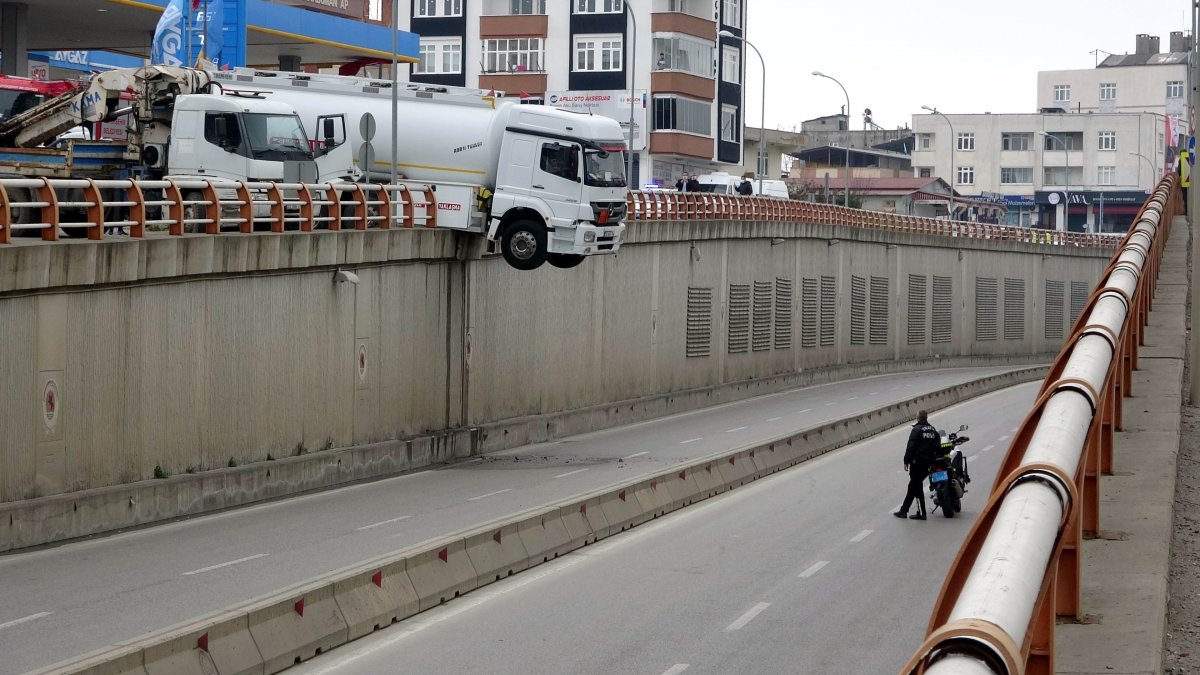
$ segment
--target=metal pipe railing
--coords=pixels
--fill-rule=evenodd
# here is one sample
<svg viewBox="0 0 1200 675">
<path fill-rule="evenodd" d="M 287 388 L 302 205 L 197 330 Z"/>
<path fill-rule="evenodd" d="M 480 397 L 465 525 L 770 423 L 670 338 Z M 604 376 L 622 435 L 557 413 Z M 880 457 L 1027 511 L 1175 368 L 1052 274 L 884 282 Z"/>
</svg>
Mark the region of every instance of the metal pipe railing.
<svg viewBox="0 0 1200 675">
<path fill-rule="evenodd" d="M 1112 434 L 1121 425 L 1121 398 L 1130 394 L 1130 383 L 1170 225 L 1170 214 L 1179 211 L 1177 176 L 1168 176 L 1157 186 L 1119 246 L 1044 383 L 1038 401 L 1021 426 L 1006 455 L 990 497 L 950 568 L 931 618 L 925 642 L 901 672 L 940 675 L 964 673 L 1053 673 L 1053 631 L 1056 616 L 1078 615 L 1081 565 L 1078 553 L 1083 533 L 1098 530 L 1099 473 L 1111 471 Z"/>
</svg>

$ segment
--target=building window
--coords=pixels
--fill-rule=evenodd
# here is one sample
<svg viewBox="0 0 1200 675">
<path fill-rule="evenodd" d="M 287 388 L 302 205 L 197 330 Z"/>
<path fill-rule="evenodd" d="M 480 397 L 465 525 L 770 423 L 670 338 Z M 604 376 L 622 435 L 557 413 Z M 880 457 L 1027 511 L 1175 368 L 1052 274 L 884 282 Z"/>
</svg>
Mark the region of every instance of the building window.
<svg viewBox="0 0 1200 675">
<path fill-rule="evenodd" d="M 579 72 L 595 72 L 620 71 L 622 67 L 623 44 L 621 35 L 594 35 L 592 36 L 576 36 L 575 41 L 575 58 L 574 71 Z"/>
<path fill-rule="evenodd" d="M 546 14 L 546 9 L 545 0 L 511 0 L 510 15 L 539 15 Z"/>
<path fill-rule="evenodd" d="M 668 36 L 654 38 L 654 53 L 658 54 L 655 66 L 656 70 L 676 70 L 707 78 L 713 78 L 714 47 L 712 43 L 685 36 Z"/>
<path fill-rule="evenodd" d="M 372 21 L 382 21 L 383 0 L 370 0 L 368 6 L 368 19 Z"/>
<path fill-rule="evenodd" d="M 579 14 L 602 13 L 619 13 L 623 12 L 623 0 L 576 0 L 575 5 L 575 13 Z"/>
<path fill-rule="evenodd" d="M 537 97 L 527 96 L 529 97 L 523 97 L 519 99 L 519 103 L 525 105 L 544 105 L 545 103 L 544 97 L 539 96 Z"/>
<path fill-rule="evenodd" d="M 957 167 L 957 184 L 964 185 L 974 185 L 974 170 L 973 166 Z"/>
<path fill-rule="evenodd" d="M 932 178 L 932 167 L 918 167 L 918 177 L 923 178 Z"/>
<path fill-rule="evenodd" d="M 728 142 L 738 142 L 740 134 L 738 132 L 738 107 L 730 105 L 721 105 L 721 140 Z"/>
<path fill-rule="evenodd" d="M 1101 83 L 1099 86 L 1099 100 L 1104 101 L 1115 101 L 1117 97 L 1117 87 L 1115 83 Z"/>
<path fill-rule="evenodd" d="M 932 134 L 919 134 L 919 146 L 921 150 L 930 150 L 932 145 Z"/>
<path fill-rule="evenodd" d="M 417 0 L 414 16 L 418 18 L 462 16 L 462 0 Z"/>
<path fill-rule="evenodd" d="M 1002 167 L 1000 180 L 1001 184 L 1032 184 L 1033 180 L 1033 169 L 1021 167 L 1016 168 Z"/>
<path fill-rule="evenodd" d="M 711 136 L 711 103 L 699 101 L 676 96 L 654 96 L 654 131 L 679 131 L 707 136 Z"/>
<path fill-rule="evenodd" d="M 1166 84 L 1166 98 L 1182 98 L 1184 94 L 1184 81 L 1168 81 Z"/>
<path fill-rule="evenodd" d="M 1097 185 L 1106 186 L 1116 185 L 1116 170 L 1114 166 L 1097 166 Z"/>
<path fill-rule="evenodd" d="M 722 79 L 726 82 L 737 84 L 741 84 L 741 53 L 739 47 L 726 45 L 722 47 Z"/>
<path fill-rule="evenodd" d="M 1007 151 L 1028 151 L 1030 148 L 1032 135 L 1027 133 L 1002 133 L 1002 150 Z"/>
<path fill-rule="evenodd" d="M 1070 102 L 1070 85 L 1054 85 L 1054 101 L 1057 103 Z"/>
<path fill-rule="evenodd" d="M 414 66 L 414 73 L 425 74 L 454 74 L 461 73 L 462 47 L 460 38 L 421 38 L 419 49 L 419 60 Z"/>
<path fill-rule="evenodd" d="M 975 140 L 973 132 L 961 132 L 957 134 L 957 149 L 961 151 L 973 151 L 975 148 Z"/>
<path fill-rule="evenodd" d="M 1053 132 L 1045 134 L 1043 149 L 1047 151 L 1060 151 L 1064 149 L 1074 151 L 1083 149 L 1083 132 Z"/>
<path fill-rule="evenodd" d="M 741 0 L 722 0 L 722 11 L 723 23 L 727 26 L 735 28 L 741 28 L 742 24 L 741 8 L 742 4 Z"/>
<path fill-rule="evenodd" d="M 1043 186 L 1081 186 L 1083 177 L 1082 167 L 1043 167 Z"/>
<path fill-rule="evenodd" d="M 1110 131 L 1103 131 L 1098 133 L 1098 150 L 1116 150 L 1116 132 Z"/>
<path fill-rule="evenodd" d="M 513 39 L 489 39 L 483 41 L 483 68 L 485 73 L 542 71 L 544 62 L 544 41 L 540 38 L 515 38 Z"/>
</svg>

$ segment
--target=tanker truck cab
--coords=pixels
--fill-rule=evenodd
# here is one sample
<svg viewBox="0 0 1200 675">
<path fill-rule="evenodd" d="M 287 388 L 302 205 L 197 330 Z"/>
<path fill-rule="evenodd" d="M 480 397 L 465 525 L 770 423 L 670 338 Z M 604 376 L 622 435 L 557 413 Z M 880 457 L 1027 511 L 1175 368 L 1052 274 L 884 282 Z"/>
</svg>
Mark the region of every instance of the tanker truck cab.
<svg viewBox="0 0 1200 675">
<path fill-rule="evenodd" d="M 530 106 L 510 105 L 510 115 L 503 137 L 495 187 L 491 200 L 488 239 L 499 242 L 506 261 L 519 269 L 533 269 L 545 262 L 564 269 L 579 264 L 585 256 L 615 252 L 623 238 L 627 187 L 624 169 L 625 146 L 619 124 L 609 118 L 551 109 L 529 110 Z"/>
</svg>

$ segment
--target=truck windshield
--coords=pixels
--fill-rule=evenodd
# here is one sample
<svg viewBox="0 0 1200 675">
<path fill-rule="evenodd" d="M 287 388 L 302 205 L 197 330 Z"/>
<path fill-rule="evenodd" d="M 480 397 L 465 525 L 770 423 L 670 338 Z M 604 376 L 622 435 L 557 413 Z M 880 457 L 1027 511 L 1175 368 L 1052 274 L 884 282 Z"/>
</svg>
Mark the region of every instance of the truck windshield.
<svg viewBox="0 0 1200 675">
<path fill-rule="evenodd" d="M 310 145 L 299 118 L 294 115 L 289 115 L 254 113 L 246 113 L 243 117 L 249 145 L 253 158 L 282 159 L 306 159 L 311 157 Z"/>
<path fill-rule="evenodd" d="M 625 176 L 624 152 L 623 148 L 612 148 L 614 149 L 591 148 L 584 148 L 586 184 L 590 186 L 603 187 L 625 187 L 627 183 Z"/>
<path fill-rule="evenodd" d="M 0 120 L 21 114 L 45 101 L 46 97 L 41 94 L 33 92 L 10 90 L 0 90 Z"/>
</svg>

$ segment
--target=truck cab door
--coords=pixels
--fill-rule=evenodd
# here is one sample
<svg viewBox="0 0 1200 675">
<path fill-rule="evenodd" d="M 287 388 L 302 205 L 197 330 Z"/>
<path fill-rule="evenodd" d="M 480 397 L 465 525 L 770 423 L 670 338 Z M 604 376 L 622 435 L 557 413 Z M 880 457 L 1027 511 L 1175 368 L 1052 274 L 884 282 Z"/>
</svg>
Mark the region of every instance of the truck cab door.
<svg viewBox="0 0 1200 675">
<path fill-rule="evenodd" d="M 545 201 L 559 222 L 550 226 L 574 222 L 578 210 L 579 200 L 582 188 L 580 148 L 577 144 L 550 140 L 540 140 L 532 177 L 530 195 Z"/>
</svg>

